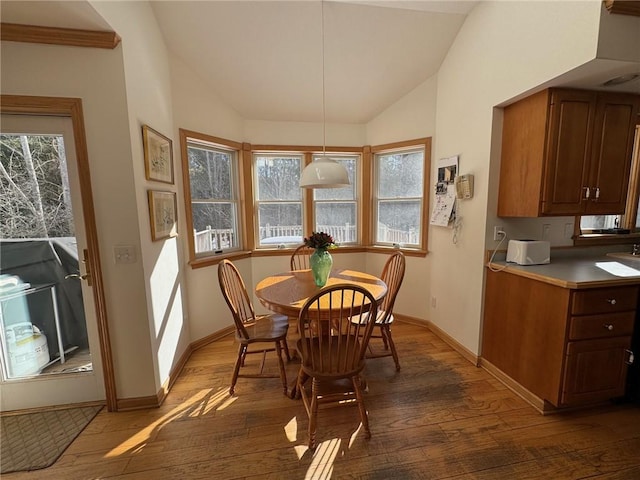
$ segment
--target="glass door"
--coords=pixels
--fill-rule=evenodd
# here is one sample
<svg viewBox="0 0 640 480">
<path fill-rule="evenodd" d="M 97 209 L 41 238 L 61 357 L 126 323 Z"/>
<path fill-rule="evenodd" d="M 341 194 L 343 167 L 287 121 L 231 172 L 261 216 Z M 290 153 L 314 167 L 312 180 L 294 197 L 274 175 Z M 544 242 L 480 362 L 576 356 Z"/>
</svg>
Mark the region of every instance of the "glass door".
<svg viewBox="0 0 640 480">
<path fill-rule="evenodd" d="M 3 114 L 0 132 L 0 381 L 2 385 L 0 407 L 3 411 L 105 400 L 105 392 L 97 319 L 87 267 L 87 240 L 84 226 L 83 206 L 71 117 L 12 115 Z"/>
</svg>

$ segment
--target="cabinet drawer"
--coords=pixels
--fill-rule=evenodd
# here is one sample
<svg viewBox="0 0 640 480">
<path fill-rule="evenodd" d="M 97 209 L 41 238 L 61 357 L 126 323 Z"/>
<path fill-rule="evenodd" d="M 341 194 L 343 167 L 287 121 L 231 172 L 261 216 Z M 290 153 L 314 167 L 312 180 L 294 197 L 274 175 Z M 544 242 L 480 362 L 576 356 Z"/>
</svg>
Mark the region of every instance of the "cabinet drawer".
<svg viewBox="0 0 640 480">
<path fill-rule="evenodd" d="M 596 315 L 591 315 L 571 318 L 570 325 L 569 336 L 570 340 L 579 340 L 595 338 L 603 338 L 614 337 L 632 334 L 635 320 L 635 311 L 617 313 Z"/>
<path fill-rule="evenodd" d="M 573 291 L 571 307 L 571 315 L 577 315 L 616 312 L 636 310 L 638 291 L 638 286 L 623 287 L 605 288 Z"/>
</svg>

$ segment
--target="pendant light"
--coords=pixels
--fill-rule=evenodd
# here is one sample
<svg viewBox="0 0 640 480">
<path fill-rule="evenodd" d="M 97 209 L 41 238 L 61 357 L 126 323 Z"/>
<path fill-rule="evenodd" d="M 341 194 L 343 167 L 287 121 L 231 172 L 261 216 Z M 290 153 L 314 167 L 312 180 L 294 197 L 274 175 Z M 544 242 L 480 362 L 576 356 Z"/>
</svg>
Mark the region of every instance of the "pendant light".
<svg viewBox="0 0 640 480">
<path fill-rule="evenodd" d="M 321 157 L 311 162 L 303 169 L 299 184 L 301 188 L 337 188 L 348 187 L 350 184 L 347 171 L 345 167 L 336 161 L 326 156 L 326 128 L 325 95 L 325 73 L 324 50 L 324 1 L 321 0 L 321 34 L 322 40 L 321 44 L 322 60 L 322 110 L 323 132 L 323 153 Z"/>
</svg>

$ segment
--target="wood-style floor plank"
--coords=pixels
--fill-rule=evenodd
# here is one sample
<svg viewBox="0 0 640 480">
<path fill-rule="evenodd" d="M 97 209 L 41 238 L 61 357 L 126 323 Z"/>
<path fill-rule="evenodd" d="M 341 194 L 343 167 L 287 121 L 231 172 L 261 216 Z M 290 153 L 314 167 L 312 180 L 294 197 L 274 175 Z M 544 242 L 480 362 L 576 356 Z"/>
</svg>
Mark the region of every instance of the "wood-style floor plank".
<svg viewBox="0 0 640 480">
<path fill-rule="evenodd" d="M 623 403 L 553 415 L 543 416 L 482 369 L 478 369 L 425 328 L 397 322 L 392 328 L 403 368 L 397 373 L 391 357 L 369 360 L 365 372 L 368 388 L 365 398 L 369 412 L 372 438 L 367 441 L 360 430 L 359 415 L 355 406 L 323 409 L 319 416 L 316 452 L 306 449 L 308 421 L 302 402 L 284 397 L 279 379 L 239 379 L 234 397 L 228 396 L 228 386 L 237 350 L 232 337 L 226 337 L 194 352 L 160 408 L 118 413 L 100 412 L 53 466 L 43 470 L 2 475 L 4 479 L 84 480 L 93 479 L 145 480 L 181 479 L 252 480 L 311 479 L 486 480 L 557 479 L 640 480 L 640 405 Z M 295 381 L 298 365 L 294 360 L 285 367 L 290 385 Z M 268 358 L 267 369 L 277 373 L 277 364 L 273 356 Z M 248 356 L 246 368 L 255 367 L 260 359 Z"/>
</svg>

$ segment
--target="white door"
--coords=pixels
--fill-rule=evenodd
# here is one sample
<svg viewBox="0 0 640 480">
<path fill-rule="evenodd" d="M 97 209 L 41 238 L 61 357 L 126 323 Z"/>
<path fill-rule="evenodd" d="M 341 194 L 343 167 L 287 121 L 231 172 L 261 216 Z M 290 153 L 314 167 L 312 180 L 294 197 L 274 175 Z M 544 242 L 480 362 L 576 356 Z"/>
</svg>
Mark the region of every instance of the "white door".
<svg viewBox="0 0 640 480">
<path fill-rule="evenodd" d="M 7 411 L 57 405 L 105 401 L 105 390 L 99 333 L 92 288 L 86 278 L 86 265 L 83 261 L 87 246 L 82 197 L 71 117 L 2 114 L 0 128 L 3 162 L 0 172 L 2 213 L 2 258 L 0 264 L 6 267 L 1 273 L 0 304 L 3 314 L 1 321 L 0 410 Z M 50 183 L 60 183 L 52 191 L 48 191 Z M 59 208 L 55 207 L 55 194 L 59 200 Z"/>
</svg>

